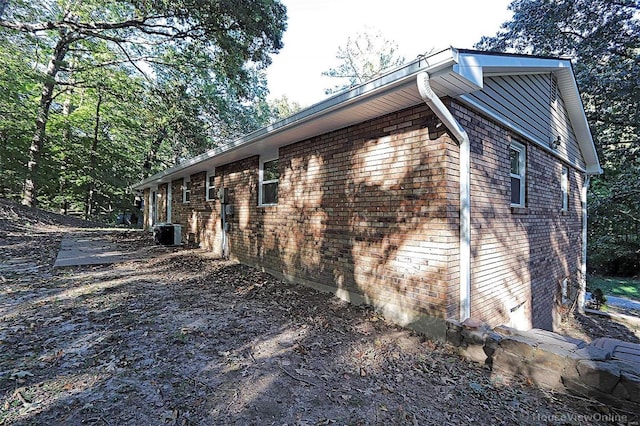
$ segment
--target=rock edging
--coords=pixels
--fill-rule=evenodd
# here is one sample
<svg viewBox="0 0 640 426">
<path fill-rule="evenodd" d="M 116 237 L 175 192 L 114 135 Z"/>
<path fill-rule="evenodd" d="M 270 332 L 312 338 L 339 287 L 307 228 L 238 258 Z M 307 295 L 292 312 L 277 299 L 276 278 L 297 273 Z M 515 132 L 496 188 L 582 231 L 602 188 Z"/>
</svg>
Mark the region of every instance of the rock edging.
<svg viewBox="0 0 640 426">
<path fill-rule="evenodd" d="M 593 398 L 605 403 L 634 412 L 640 412 L 640 344 L 636 344 L 608 338 L 597 339 L 589 344 L 581 340 L 538 329 L 521 331 L 505 326 L 500 326 L 493 329 L 481 321 L 468 319 L 461 323 L 454 320 L 447 320 L 446 341 L 458 349 L 460 354 L 470 360 L 488 365 L 494 374 L 502 374 L 527 378 L 536 385 L 562 392 L 566 391 Z"/>
</svg>

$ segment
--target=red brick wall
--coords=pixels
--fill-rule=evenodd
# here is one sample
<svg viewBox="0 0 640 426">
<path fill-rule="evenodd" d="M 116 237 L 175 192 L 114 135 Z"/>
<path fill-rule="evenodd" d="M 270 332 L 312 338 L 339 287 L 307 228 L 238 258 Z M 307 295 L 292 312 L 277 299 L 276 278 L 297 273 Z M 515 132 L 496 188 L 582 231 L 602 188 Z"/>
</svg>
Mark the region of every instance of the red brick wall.
<svg viewBox="0 0 640 426">
<path fill-rule="evenodd" d="M 232 257 L 249 264 L 255 264 L 294 280 L 317 283 L 330 287 L 346 298 L 356 298 L 378 306 L 407 323 L 416 319 L 413 313 L 445 318 L 455 311 L 458 302 L 452 298 L 450 281 L 457 281 L 458 198 L 457 148 L 448 136 L 437 132 L 435 118 L 426 106 L 418 106 L 378 119 L 283 147 L 279 152 L 280 183 L 278 206 L 257 207 L 258 156 L 216 168 L 216 175 L 230 191 L 230 200 L 235 209 L 229 234 Z"/>
<path fill-rule="evenodd" d="M 148 188 L 144 190 L 143 197 L 144 203 L 143 210 L 144 220 L 143 225 L 144 229 L 149 230 L 150 226 L 151 226 L 150 209 L 151 199 L 150 195 L 152 191 Z"/>
<path fill-rule="evenodd" d="M 471 248 L 472 254 L 472 278 L 471 315 L 495 325 L 507 323 L 523 328 L 531 327 L 552 329 L 557 318 L 557 300 L 560 283 L 566 276 L 576 282 L 581 258 L 581 218 L 580 191 L 583 175 L 569 166 L 570 199 L 568 215 L 562 212 L 561 190 L 560 183 L 562 163 L 556 157 L 521 138 L 516 138 L 513 133 L 467 108 L 456 104 L 452 106 L 461 124 L 468 132 L 471 142 L 471 200 L 472 222 Z M 510 209 L 509 147 L 512 140 L 525 144 L 527 153 L 527 182 L 526 209 Z"/>
<path fill-rule="evenodd" d="M 265 220 L 274 227 L 278 218 L 273 215 L 273 210 L 269 211 L 257 207 L 257 200 L 259 157 L 254 156 L 216 168 L 216 183 L 219 187 L 228 189 L 229 204 L 234 208 L 234 213 L 226 218 L 229 225 L 228 233 L 229 247 L 231 257 L 247 263 L 268 267 L 274 266 L 270 261 L 271 257 L 265 254 L 265 247 L 272 243 L 274 230 L 264 224 Z"/>
<path fill-rule="evenodd" d="M 227 187 L 234 214 L 229 217 L 228 239 L 231 257 L 300 282 L 319 284 L 343 297 L 376 305 L 400 322 L 410 324 L 420 315 L 442 318 L 459 316 L 459 203 L 458 148 L 427 106 L 422 105 L 283 147 L 279 151 L 279 203 L 275 206 L 257 206 L 259 156 L 216 167 L 216 188 Z M 510 131 L 455 102 L 447 103 L 471 137 L 472 281 L 471 315 L 495 325 L 507 323 L 523 328 L 531 327 L 553 328 L 558 285 L 564 276 L 575 280 L 581 255 L 580 173 L 570 168 L 570 212 L 562 215 L 560 188 L 561 163 L 552 155 L 516 137 Z M 182 224 L 185 238 L 190 232 L 199 244 L 221 254 L 220 202 L 205 201 L 205 171 L 191 176 L 191 203 L 182 204 L 182 180 L 173 180 L 173 222 Z M 514 139 L 527 146 L 527 209 L 514 211 L 510 208 L 509 143 Z"/>
<path fill-rule="evenodd" d="M 183 179 L 178 179 L 171 182 L 172 190 L 172 223 L 182 225 L 183 229 L 183 234 L 186 235 L 189 223 L 189 219 L 191 216 L 191 207 L 190 203 L 182 203 L 182 191 Z"/>
<path fill-rule="evenodd" d="M 190 176 L 191 186 L 190 201 L 183 204 L 183 179 L 172 180 L 172 223 L 182 225 L 182 237 L 184 243 L 192 242 L 207 249 L 211 250 L 216 254 L 221 254 L 220 211 L 220 203 L 216 201 L 206 201 L 206 172 L 201 172 Z"/>
</svg>

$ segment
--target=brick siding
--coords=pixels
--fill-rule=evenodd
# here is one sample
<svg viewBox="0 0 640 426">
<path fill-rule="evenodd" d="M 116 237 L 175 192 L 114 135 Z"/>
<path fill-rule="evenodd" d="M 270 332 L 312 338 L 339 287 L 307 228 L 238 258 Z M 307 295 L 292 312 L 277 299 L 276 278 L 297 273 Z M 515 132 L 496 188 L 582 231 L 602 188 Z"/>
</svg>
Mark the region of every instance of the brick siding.
<svg viewBox="0 0 640 426">
<path fill-rule="evenodd" d="M 575 285 L 580 267 L 582 244 L 581 236 L 582 228 L 580 189 L 583 183 L 583 175 L 569 165 L 569 208 L 567 213 L 562 213 L 561 176 L 563 163 L 545 150 L 516 136 L 508 130 L 459 104 L 454 104 L 451 108 L 469 135 L 471 142 L 471 195 L 472 229 L 471 234 L 472 270 L 471 316 L 485 321 L 492 325 L 510 324 L 519 328 L 540 328 L 552 330 L 558 321 L 559 288 L 563 279 L 568 277 Z M 526 208 L 513 210 L 510 205 L 509 146 L 513 140 L 526 146 Z"/>
<path fill-rule="evenodd" d="M 150 199 L 151 190 L 147 188 L 147 189 L 144 190 L 143 198 L 144 202 L 143 209 L 143 216 L 144 214 L 143 224 L 144 228 L 148 230 L 151 226 L 152 225 L 150 216 L 150 212 L 151 198 Z"/>
<path fill-rule="evenodd" d="M 172 223 L 182 225 L 182 237 L 184 243 L 194 242 L 212 251 L 217 255 L 221 255 L 221 238 L 220 205 L 217 201 L 206 201 L 206 171 L 190 175 L 191 189 L 189 202 L 183 202 L 183 179 L 172 180 Z"/>
<path fill-rule="evenodd" d="M 449 283 L 458 281 L 458 200 L 457 148 L 426 106 L 418 106 L 354 126 L 286 146 L 279 150 L 279 200 L 276 206 L 258 206 L 257 194 L 260 158 L 256 156 L 216 167 L 216 187 L 228 187 L 230 204 L 234 205 L 234 215 L 229 217 L 229 242 L 231 257 L 248 264 L 253 264 L 293 280 L 317 283 L 332 288 L 347 297 L 355 297 L 404 317 L 404 322 L 411 323 L 414 314 L 443 318 L 453 315 L 457 308 L 456 292 Z M 180 203 L 182 179 L 173 181 L 173 222 L 183 224 L 183 232 L 192 232 L 203 246 L 216 249 L 202 239 L 203 231 L 219 221 L 220 202 L 204 202 L 205 173 L 191 176 L 191 203 Z"/>
<path fill-rule="evenodd" d="M 425 104 L 282 147 L 279 151 L 279 200 L 276 206 L 258 206 L 259 156 L 216 167 L 215 187 L 228 189 L 234 213 L 229 218 L 228 240 L 231 257 L 298 282 L 316 283 L 341 295 L 373 304 L 409 326 L 420 315 L 437 318 L 458 317 L 459 294 L 459 204 L 458 147 Z M 551 329 L 554 324 L 559 284 L 564 277 L 576 278 L 581 254 L 580 174 L 570 167 L 570 213 L 561 213 L 560 176 L 562 164 L 554 156 L 516 137 L 505 128 L 454 101 L 446 102 L 471 137 L 472 280 L 471 315 L 494 325 L 508 323 L 524 328 L 532 326 Z M 205 201 L 206 171 L 191 176 L 191 202 L 182 204 L 182 179 L 172 181 L 172 222 L 182 224 L 185 239 L 190 235 L 201 245 L 221 255 L 220 201 Z M 510 206 L 509 143 L 514 139 L 527 146 L 527 209 L 513 211 Z"/>
<path fill-rule="evenodd" d="M 159 223 L 164 223 L 168 221 L 167 215 L 168 211 L 167 212 L 168 194 L 168 185 L 169 184 L 166 183 L 158 185 L 158 189 L 157 193 L 158 201 L 157 200 L 158 206 L 157 219 Z"/>
</svg>

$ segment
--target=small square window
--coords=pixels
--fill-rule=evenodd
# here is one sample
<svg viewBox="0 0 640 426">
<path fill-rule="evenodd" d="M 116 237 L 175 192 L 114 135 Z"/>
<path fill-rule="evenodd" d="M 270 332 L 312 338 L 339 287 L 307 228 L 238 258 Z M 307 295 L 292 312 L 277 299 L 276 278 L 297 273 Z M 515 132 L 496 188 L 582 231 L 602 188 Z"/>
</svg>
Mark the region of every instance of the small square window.
<svg viewBox="0 0 640 426">
<path fill-rule="evenodd" d="M 183 193 L 183 203 L 189 203 L 190 201 L 191 186 L 191 182 L 189 178 L 184 178 L 183 181 L 182 189 Z"/>
<path fill-rule="evenodd" d="M 526 171 L 526 150 L 523 144 L 513 142 L 510 147 L 510 168 L 511 190 L 511 206 L 516 207 L 525 207 Z"/>
<path fill-rule="evenodd" d="M 278 182 L 272 183 L 263 183 L 263 195 L 262 204 L 276 204 L 278 201 Z"/>
<path fill-rule="evenodd" d="M 215 176 L 215 169 L 214 171 L 208 172 L 206 178 L 206 189 L 205 187 L 206 195 L 206 200 L 208 201 L 212 201 L 216 199 Z"/>
<path fill-rule="evenodd" d="M 278 203 L 278 188 L 279 178 L 278 159 L 272 159 L 274 160 L 264 161 L 261 160 L 259 174 L 260 179 L 259 188 L 259 205 L 273 205 Z"/>
</svg>

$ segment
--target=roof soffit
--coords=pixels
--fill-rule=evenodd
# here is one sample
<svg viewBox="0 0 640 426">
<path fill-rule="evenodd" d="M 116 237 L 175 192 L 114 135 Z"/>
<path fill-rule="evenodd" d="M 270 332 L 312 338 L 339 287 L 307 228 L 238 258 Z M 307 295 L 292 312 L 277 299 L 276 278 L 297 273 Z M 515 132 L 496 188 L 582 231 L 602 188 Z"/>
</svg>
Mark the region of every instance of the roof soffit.
<svg viewBox="0 0 640 426">
<path fill-rule="evenodd" d="M 433 89 L 440 96 L 458 97 L 482 89 L 484 77 L 494 75 L 533 74 L 553 72 L 557 75 L 559 85 L 570 110 L 570 118 L 581 144 L 586 162 L 599 170 L 599 165 L 569 61 L 561 59 L 497 55 L 449 48 L 415 60 L 408 64 L 352 89 L 338 94 L 303 110 L 298 113 L 239 138 L 226 145 L 211 150 L 139 182 L 133 188 L 141 189 L 203 171 L 244 158 L 275 150 L 280 147 L 368 120 L 401 109 L 422 103 L 415 82 L 415 76 L 423 70 L 429 73 Z"/>
</svg>

